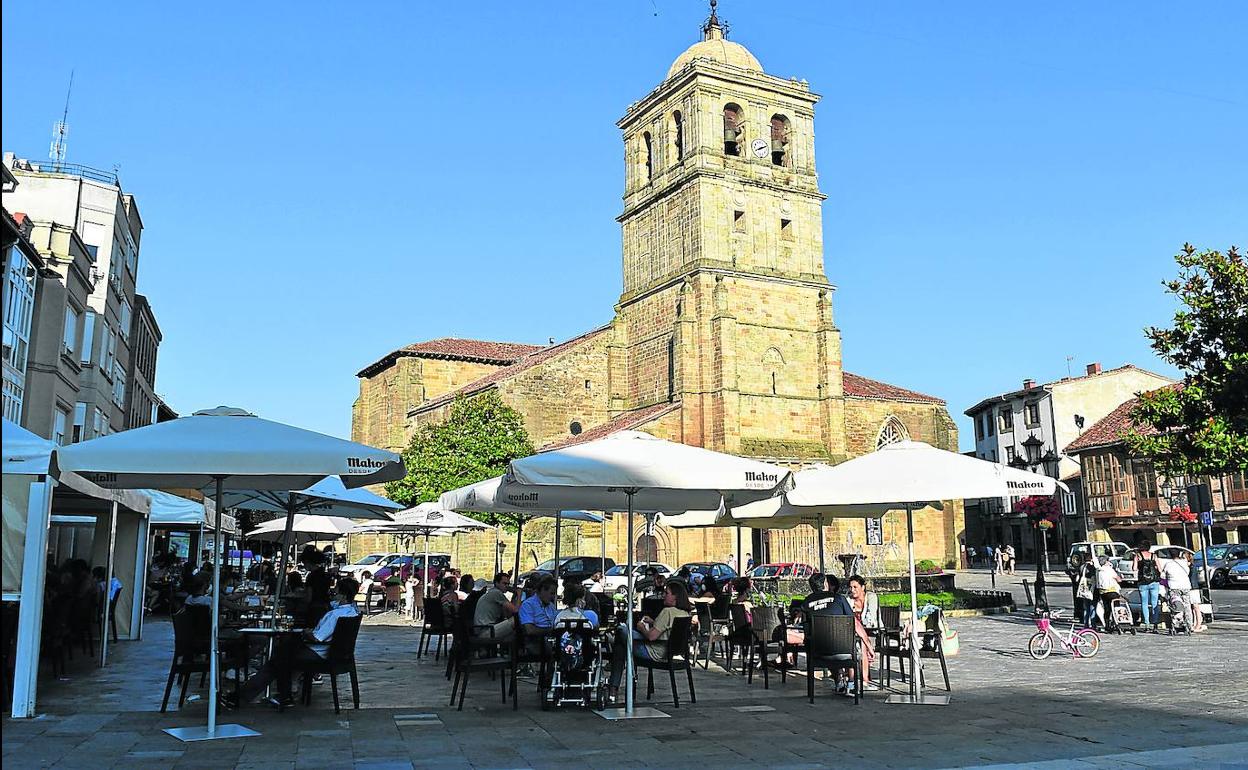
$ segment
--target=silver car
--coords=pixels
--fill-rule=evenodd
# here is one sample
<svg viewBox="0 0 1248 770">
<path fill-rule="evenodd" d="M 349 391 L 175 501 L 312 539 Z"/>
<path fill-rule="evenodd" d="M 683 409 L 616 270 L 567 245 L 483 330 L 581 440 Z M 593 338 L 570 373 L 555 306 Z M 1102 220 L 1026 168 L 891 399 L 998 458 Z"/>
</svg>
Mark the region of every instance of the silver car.
<svg viewBox="0 0 1248 770">
<path fill-rule="evenodd" d="M 1137 581 L 1134 559 L 1135 551 L 1132 551 L 1112 561 L 1121 583 L 1134 585 Z M 1193 550 L 1180 546 L 1169 545 L 1171 546 L 1155 546 L 1150 549 L 1152 554 L 1159 562 L 1163 562 L 1180 558 L 1184 554 L 1194 554 Z M 1162 565 L 1158 563 L 1159 570 Z"/>
</svg>

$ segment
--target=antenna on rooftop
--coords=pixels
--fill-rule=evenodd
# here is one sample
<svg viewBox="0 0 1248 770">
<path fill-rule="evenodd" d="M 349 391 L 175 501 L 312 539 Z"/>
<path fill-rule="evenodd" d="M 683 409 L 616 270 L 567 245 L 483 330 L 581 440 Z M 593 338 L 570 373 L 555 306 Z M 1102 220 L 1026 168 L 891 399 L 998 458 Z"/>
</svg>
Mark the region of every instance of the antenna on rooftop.
<svg viewBox="0 0 1248 770">
<path fill-rule="evenodd" d="M 54 170 L 60 170 L 66 156 L 68 127 L 67 118 L 74 73 L 71 68 L 71 72 L 62 119 L 54 124 L 53 137 L 49 155 L 54 162 Z"/>
<path fill-rule="evenodd" d="M 1069 377 L 1072 375 L 1071 366 L 1075 356 L 1068 355 L 1066 358 L 1067 372 L 1067 376 Z"/>
</svg>

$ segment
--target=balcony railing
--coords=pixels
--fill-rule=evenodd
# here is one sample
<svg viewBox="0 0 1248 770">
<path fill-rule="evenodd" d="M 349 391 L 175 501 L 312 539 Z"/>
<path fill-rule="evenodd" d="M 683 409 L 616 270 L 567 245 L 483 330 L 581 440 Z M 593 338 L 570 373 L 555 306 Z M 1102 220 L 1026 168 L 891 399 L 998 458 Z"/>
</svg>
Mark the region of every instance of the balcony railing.
<svg viewBox="0 0 1248 770">
<path fill-rule="evenodd" d="M 14 164 L 15 170 L 37 173 L 52 173 L 78 176 L 95 181 L 120 187 L 119 175 L 114 171 L 106 171 L 79 164 L 68 163 L 19 161 Z"/>
</svg>

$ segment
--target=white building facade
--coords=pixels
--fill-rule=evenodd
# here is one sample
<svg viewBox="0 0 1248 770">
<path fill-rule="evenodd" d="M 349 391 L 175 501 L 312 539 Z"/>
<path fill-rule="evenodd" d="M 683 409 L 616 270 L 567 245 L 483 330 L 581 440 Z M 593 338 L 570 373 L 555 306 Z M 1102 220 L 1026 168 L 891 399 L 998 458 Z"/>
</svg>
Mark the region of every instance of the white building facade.
<svg viewBox="0 0 1248 770">
<path fill-rule="evenodd" d="M 1099 363 L 1088 364 L 1085 375 L 1039 384 L 1027 378 L 1020 389 L 987 397 L 964 412 L 974 422 L 975 457 L 1053 476 L 1069 484 L 1071 491 L 1060 496 L 1064 517 L 1061 531 L 1048 542 L 1051 553 L 1061 553 L 1067 543 L 1086 538 L 1088 526 L 1080 491 L 1080 466 L 1077 459 L 1064 454 L 1063 449 L 1116 407 L 1137 394 L 1170 384 L 1172 380 L 1129 364 L 1105 371 Z M 1012 512 L 1018 498 L 999 498 L 967 503 L 967 544 L 1013 545 L 1027 562 L 1035 557 L 1033 537 L 1023 517 Z"/>
</svg>

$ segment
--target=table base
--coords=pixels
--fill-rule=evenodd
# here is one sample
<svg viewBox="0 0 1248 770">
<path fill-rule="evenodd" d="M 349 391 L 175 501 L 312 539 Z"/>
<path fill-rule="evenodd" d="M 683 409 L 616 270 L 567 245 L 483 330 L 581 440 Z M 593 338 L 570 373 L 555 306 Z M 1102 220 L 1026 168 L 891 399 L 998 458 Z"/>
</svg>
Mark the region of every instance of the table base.
<svg viewBox="0 0 1248 770">
<path fill-rule="evenodd" d="M 261 733 L 238 724 L 222 724 L 216 726 L 215 734 L 209 735 L 207 725 L 176 728 L 167 728 L 163 731 L 184 742 L 193 742 L 222 739 L 260 736 Z"/>
<path fill-rule="evenodd" d="M 592 712 L 609 721 L 635 719 L 670 718 L 670 715 L 655 708 L 651 707 L 634 707 L 634 713 L 630 715 L 626 713 L 626 708 L 622 707 L 618 707 Z"/>
</svg>

